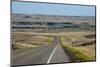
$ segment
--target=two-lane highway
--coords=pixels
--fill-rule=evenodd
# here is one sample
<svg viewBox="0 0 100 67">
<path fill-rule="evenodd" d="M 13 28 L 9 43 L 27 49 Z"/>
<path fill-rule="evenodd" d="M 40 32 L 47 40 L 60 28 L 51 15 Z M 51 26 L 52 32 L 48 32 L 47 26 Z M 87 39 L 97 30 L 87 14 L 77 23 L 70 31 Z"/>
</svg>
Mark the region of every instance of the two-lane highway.
<svg viewBox="0 0 100 67">
<path fill-rule="evenodd" d="M 55 63 L 70 62 L 70 59 L 68 55 L 67 56 L 63 49 L 61 45 L 61 43 L 60 38 L 61 40 L 60 36 L 56 36 L 54 40 L 54 41 L 55 42 L 50 45 L 45 46 L 36 48 L 32 48 L 28 49 L 20 50 L 19 53 L 15 51 L 14 53 L 14 51 L 12 52 L 11 63 L 13 65 L 26 65 L 29 64 L 27 65 L 32 64 L 46 64 Z"/>
</svg>

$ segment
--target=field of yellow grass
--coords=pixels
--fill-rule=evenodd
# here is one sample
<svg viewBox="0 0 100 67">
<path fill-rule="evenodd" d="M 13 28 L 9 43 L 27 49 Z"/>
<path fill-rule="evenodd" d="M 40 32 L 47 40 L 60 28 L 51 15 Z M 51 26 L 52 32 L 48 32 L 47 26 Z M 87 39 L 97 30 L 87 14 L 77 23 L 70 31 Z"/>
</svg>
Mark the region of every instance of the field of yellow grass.
<svg viewBox="0 0 100 67">
<path fill-rule="evenodd" d="M 49 45 L 53 42 L 54 37 L 50 36 L 45 35 L 47 36 L 40 35 L 36 35 L 38 36 L 35 35 L 29 34 L 24 34 L 20 33 L 22 34 L 18 33 L 12 33 L 12 45 L 13 49 L 26 48 L 38 47 L 42 46 Z"/>
<path fill-rule="evenodd" d="M 61 40 L 63 47 L 65 50 L 65 51 L 69 51 L 74 54 L 74 55 L 76 59 L 76 61 L 95 61 L 96 59 L 96 54 L 95 56 L 96 52 L 95 54 L 96 50 L 95 47 L 96 49 L 96 41 L 95 36 L 95 32 L 90 32 L 92 33 L 88 32 L 79 32 L 81 33 L 77 32 L 76 33 L 74 32 L 69 34 L 68 32 L 69 35 L 67 36 L 68 35 L 63 35 L 61 38 Z"/>
</svg>

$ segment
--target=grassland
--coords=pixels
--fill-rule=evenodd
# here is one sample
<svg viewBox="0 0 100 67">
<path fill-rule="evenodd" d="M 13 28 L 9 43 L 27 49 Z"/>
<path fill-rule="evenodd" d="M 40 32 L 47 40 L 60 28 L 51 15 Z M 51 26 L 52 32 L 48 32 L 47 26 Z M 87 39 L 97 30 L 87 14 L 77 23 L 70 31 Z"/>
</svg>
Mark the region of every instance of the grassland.
<svg viewBox="0 0 100 67">
<path fill-rule="evenodd" d="M 42 46 L 51 45 L 51 42 L 52 44 L 54 40 L 54 36 L 58 35 L 61 36 L 61 42 L 64 49 L 66 53 L 69 53 L 69 55 L 73 55 L 74 57 L 73 59 L 75 60 L 72 60 L 76 62 L 81 61 L 94 61 L 96 60 L 95 49 L 96 51 L 95 47 L 96 49 L 95 44 L 96 46 L 95 32 L 91 31 L 87 32 L 89 31 L 83 32 L 85 31 L 81 32 L 83 31 L 79 32 L 67 32 L 51 33 L 36 33 L 38 34 L 34 33 L 27 33 L 27 35 L 25 31 L 25 33 L 18 32 L 20 33 L 12 33 L 12 49 L 16 49 L 27 48 L 33 48 Z"/>
<path fill-rule="evenodd" d="M 36 35 L 28 34 L 16 33 L 12 33 L 12 49 L 16 49 L 25 48 L 31 48 L 38 47 L 42 46 L 51 45 L 51 44 L 53 41 L 54 37 L 53 36 L 45 35 L 47 36 L 41 35 Z"/>
<path fill-rule="evenodd" d="M 78 61 L 76 62 L 81 61 L 95 61 L 96 60 L 96 56 L 95 53 L 96 55 L 95 50 L 96 50 L 95 47 L 96 43 L 95 36 L 95 32 L 69 32 L 65 34 L 70 34 L 68 35 L 63 35 L 61 38 L 61 40 L 63 47 L 66 52 L 69 52 L 69 54 L 74 56 L 74 60 L 75 62 Z"/>
</svg>

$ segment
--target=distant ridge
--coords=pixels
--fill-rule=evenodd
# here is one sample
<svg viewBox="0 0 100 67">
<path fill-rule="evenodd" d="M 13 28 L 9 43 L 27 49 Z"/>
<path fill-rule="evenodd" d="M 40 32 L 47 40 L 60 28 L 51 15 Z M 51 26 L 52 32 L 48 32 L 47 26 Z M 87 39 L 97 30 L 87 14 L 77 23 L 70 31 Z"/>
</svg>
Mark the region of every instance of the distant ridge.
<svg viewBox="0 0 100 67">
<path fill-rule="evenodd" d="M 82 23 L 86 23 L 90 24 L 95 25 L 95 17 L 91 16 L 67 16 L 53 15 L 48 15 L 34 14 L 15 14 L 13 12 L 11 18 L 12 16 L 12 22 L 53 22 L 60 23 L 67 22 L 79 24 Z"/>
<path fill-rule="evenodd" d="M 44 16 L 51 16 L 58 17 L 56 16 L 63 17 L 86 17 L 95 18 L 95 16 L 77 16 L 65 15 L 53 15 L 41 14 L 21 14 L 23 13 L 20 14 L 16 13 L 12 13 L 12 15 L 31 15 Z"/>
</svg>

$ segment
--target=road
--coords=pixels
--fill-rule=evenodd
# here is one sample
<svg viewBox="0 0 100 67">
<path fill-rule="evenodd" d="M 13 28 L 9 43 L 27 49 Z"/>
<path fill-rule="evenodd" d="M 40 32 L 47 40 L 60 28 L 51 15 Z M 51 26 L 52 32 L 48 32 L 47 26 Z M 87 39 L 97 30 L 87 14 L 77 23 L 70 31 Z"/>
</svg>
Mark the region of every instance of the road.
<svg viewBox="0 0 100 67">
<path fill-rule="evenodd" d="M 36 48 L 32 48 L 28 49 L 19 50 L 19 53 L 18 51 L 16 52 L 12 52 L 11 63 L 13 65 L 26 65 L 29 64 L 27 65 L 31 64 L 35 64 L 33 65 L 38 64 L 48 64 L 55 63 L 70 62 L 71 61 L 68 55 L 67 56 L 63 49 L 61 45 L 61 43 L 60 38 L 61 40 L 60 36 L 56 36 L 53 43 L 50 45 L 45 46 Z"/>
</svg>

